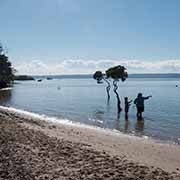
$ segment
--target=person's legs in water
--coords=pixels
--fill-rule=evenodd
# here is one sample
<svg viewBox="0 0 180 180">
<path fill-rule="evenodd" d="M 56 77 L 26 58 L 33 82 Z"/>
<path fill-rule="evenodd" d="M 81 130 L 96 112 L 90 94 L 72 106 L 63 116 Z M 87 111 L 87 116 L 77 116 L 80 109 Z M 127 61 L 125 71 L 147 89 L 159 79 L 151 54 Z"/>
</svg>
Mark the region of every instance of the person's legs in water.
<svg viewBox="0 0 180 180">
<path fill-rule="evenodd" d="M 139 119 L 139 114 L 140 116 L 139 111 L 139 107 L 137 105 L 136 109 L 137 107 L 137 112 L 136 116 L 137 114 L 137 119 Z"/>
<path fill-rule="evenodd" d="M 142 118 L 142 108 L 141 107 L 137 107 L 137 120 L 141 120 Z"/>
<path fill-rule="evenodd" d="M 143 119 L 142 114 L 143 111 L 144 113 L 144 107 L 138 107 L 138 115 L 137 119 L 140 120 L 142 120 Z"/>
<path fill-rule="evenodd" d="M 142 120 L 142 110 L 140 113 L 139 119 Z"/>
<path fill-rule="evenodd" d="M 137 110 L 137 114 L 136 115 L 138 120 L 139 116 L 139 112 Z"/>
</svg>

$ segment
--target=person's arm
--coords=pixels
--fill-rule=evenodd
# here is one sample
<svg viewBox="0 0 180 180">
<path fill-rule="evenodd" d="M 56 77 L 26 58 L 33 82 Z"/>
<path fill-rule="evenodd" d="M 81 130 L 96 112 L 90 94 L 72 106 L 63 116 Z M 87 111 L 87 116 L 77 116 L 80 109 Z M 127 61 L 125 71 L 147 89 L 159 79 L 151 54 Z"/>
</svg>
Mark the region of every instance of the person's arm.
<svg viewBox="0 0 180 180">
<path fill-rule="evenodd" d="M 138 103 L 137 102 L 137 97 L 134 101 L 134 104 Z"/>
<path fill-rule="evenodd" d="M 142 98 L 145 100 L 150 98 L 151 96 L 152 98 L 151 94 L 150 96 L 144 97 Z"/>
<path fill-rule="evenodd" d="M 128 103 L 129 107 L 130 106 L 133 100 L 130 100 Z"/>
</svg>

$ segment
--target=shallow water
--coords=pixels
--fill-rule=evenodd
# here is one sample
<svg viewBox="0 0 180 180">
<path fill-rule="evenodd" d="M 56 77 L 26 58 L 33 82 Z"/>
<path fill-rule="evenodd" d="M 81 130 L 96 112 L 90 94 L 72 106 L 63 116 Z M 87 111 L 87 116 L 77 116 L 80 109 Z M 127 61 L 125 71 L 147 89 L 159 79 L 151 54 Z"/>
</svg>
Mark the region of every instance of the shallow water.
<svg viewBox="0 0 180 180">
<path fill-rule="evenodd" d="M 105 87 L 105 84 L 97 84 L 95 80 L 91 79 L 63 79 L 43 80 L 42 82 L 32 81 L 17 81 L 11 90 L 0 91 L 0 99 L 1 105 L 9 106 L 40 114 L 56 117 L 60 119 L 68 119 L 73 121 L 105 128 L 116 129 L 122 132 L 135 134 L 139 136 L 148 136 L 157 139 L 173 142 L 180 144 L 180 82 L 179 79 L 148 79 L 142 78 L 136 79 L 130 78 L 124 82 L 119 82 L 119 89 L 118 89 L 122 102 L 122 106 L 124 106 L 124 97 L 127 96 L 133 100 L 136 98 L 138 92 L 143 92 L 144 96 L 148 95 L 152 95 L 153 97 L 145 102 L 144 122 L 138 122 L 136 119 L 136 107 L 132 104 L 129 111 L 129 120 L 127 123 L 124 119 L 124 112 L 121 113 L 119 118 L 117 115 L 116 99 L 112 89 L 111 92 L 111 98 L 108 104 Z M 177 83 L 179 87 L 175 87 Z"/>
</svg>

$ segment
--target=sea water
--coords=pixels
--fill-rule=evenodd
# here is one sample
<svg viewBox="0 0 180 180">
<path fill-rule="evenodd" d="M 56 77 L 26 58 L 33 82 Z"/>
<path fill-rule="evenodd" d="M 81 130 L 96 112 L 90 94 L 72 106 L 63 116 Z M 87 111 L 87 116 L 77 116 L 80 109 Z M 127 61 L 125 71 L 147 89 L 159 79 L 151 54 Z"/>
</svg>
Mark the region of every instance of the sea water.
<svg viewBox="0 0 180 180">
<path fill-rule="evenodd" d="M 106 84 L 97 84 L 96 81 L 91 78 L 58 78 L 50 80 L 43 79 L 43 82 L 31 81 L 16 81 L 12 89 L 8 89 L 4 91 L 0 91 L 0 104 L 4 106 L 8 106 L 39 114 L 57 118 L 58 119 L 68 119 L 73 122 L 78 122 L 103 128 L 114 129 L 124 133 L 133 134 L 139 136 L 147 136 L 155 139 L 172 142 L 180 144 L 180 79 L 171 78 L 167 79 L 163 78 L 162 79 L 154 78 L 130 78 L 123 82 L 118 83 L 119 87 L 118 90 L 121 100 L 121 105 L 124 110 L 124 97 L 128 96 L 130 100 L 134 100 L 139 92 L 142 92 L 144 96 L 153 95 L 150 99 L 145 101 L 144 121 L 137 121 L 136 114 L 136 108 L 134 104 L 131 105 L 129 111 L 129 120 L 125 121 L 123 110 L 118 116 L 117 111 L 117 101 L 112 86 L 110 93 L 110 98 L 109 102 L 107 101 Z"/>
</svg>

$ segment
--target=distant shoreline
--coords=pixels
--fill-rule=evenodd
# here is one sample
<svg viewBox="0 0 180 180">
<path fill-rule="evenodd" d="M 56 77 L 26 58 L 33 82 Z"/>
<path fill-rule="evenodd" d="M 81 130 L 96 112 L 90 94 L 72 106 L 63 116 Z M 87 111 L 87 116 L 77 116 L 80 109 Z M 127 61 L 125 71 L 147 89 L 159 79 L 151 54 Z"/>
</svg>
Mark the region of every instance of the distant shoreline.
<svg viewBox="0 0 180 180">
<path fill-rule="evenodd" d="M 146 73 L 142 74 L 128 74 L 128 78 L 180 78 L 180 73 L 155 73 L 153 74 L 149 73 Z M 93 78 L 93 75 L 91 74 L 70 74 L 68 75 L 33 75 L 31 76 L 35 78 L 36 79 L 41 78 L 45 78 L 50 77 L 54 79 L 64 79 L 62 78 L 68 79 L 72 78 L 76 79 L 80 79 Z"/>
<path fill-rule="evenodd" d="M 93 74 L 68 74 L 70 75 L 66 74 L 68 75 L 16 75 L 14 80 L 27 80 L 44 79 L 86 79 L 93 78 Z M 180 73 L 158 73 L 160 74 L 154 73 L 154 74 L 149 73 L 145 73 L 143 74 L 128 74 L 128 78 L 150 78 L 154 79 L 159 78 L 180 78 Z"/>
</svg>

